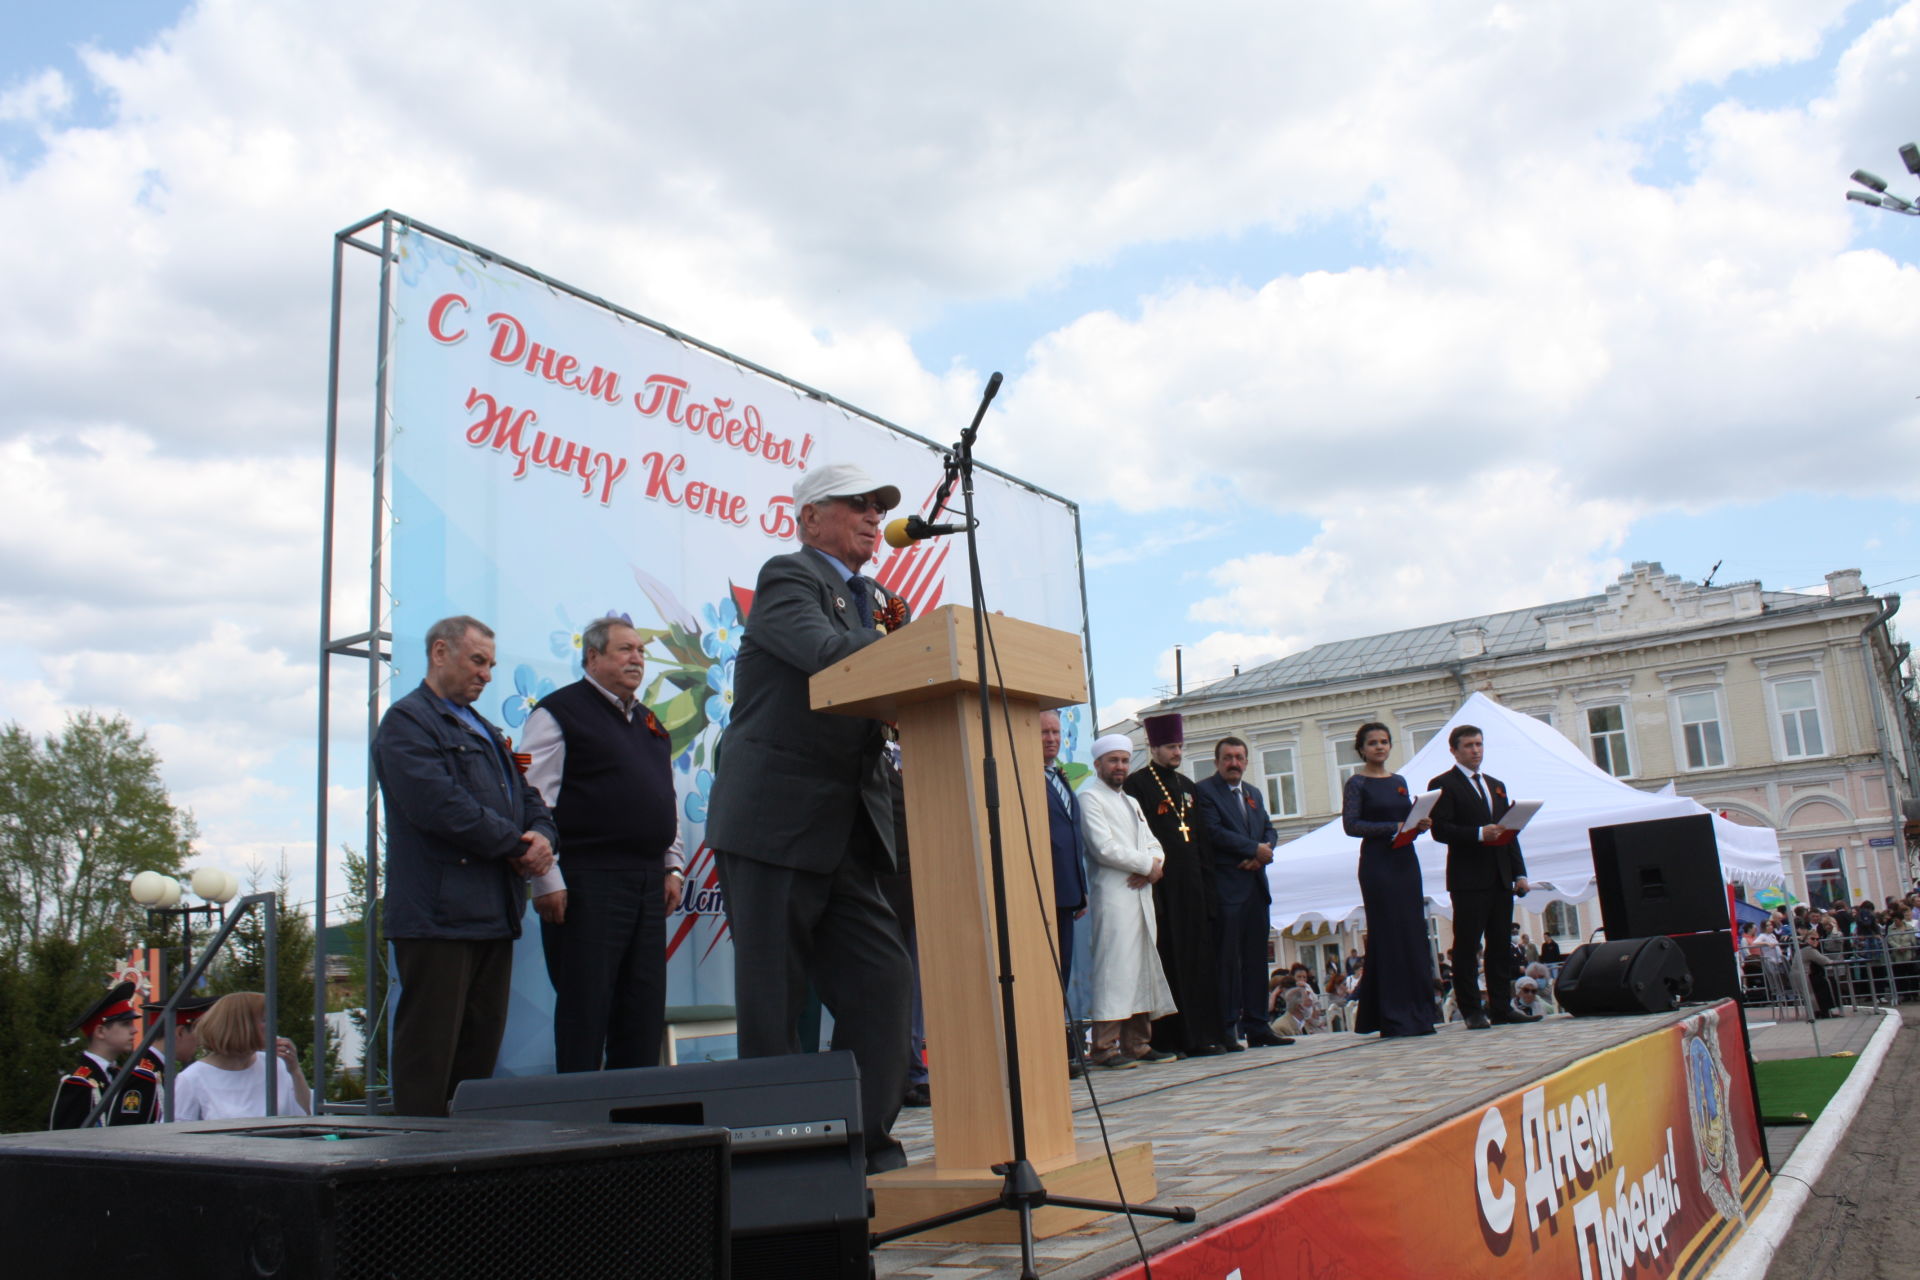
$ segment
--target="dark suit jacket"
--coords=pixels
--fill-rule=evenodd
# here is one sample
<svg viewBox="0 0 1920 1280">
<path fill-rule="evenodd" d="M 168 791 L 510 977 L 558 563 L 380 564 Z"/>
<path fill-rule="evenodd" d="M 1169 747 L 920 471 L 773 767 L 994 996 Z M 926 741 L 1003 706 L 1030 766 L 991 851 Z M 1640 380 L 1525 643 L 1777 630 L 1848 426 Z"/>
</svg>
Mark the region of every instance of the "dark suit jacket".
<svg viewBox="0 0 1920 1280">
<path fill-rule="evenodd" d="M 1200 812 L 1214 855 L 1216 889 L 1222 905 L 1235 905 L 1250 901 L 1264 903 L 1272 901 L 1266 866 L 1243 871 L 1238 864 L 1255 857 L 1257 844 L 1277 845 L 1277 835 L 1257 787 L 1242 781 L 1242 799 L 1236 800 L 1229 785 L 1216 773 L 1197 784 Z"/>
<path fill-rule="evenodd" d="M 894 859 L 894 817 L 881 721 L 812 711 L 809 690 L 810 677 L 883 637 L 876 628 L 862 626 L 850 591 L 832 564 L 815 551 L 804 549 L 767 560 L 760 572 L 735 670 L 735 702 L 716 760 L 706 836 L 710 846 L 744 858 L 816 873 L 831 871 L 846 853 L 857 816 L 864 807 L 883 842 L 890 862 Z M 893 596 L 874 583 L 875 609 Z"/>
<path fill-rule="evenodd" d="M 375 772 L 385 801 L 387 846 L 384 933 L 394 939 L 478 940 L 519 937 L 527 900 L 526 883 L 507 860 L 523 851 L 522 832 L 535 831 L 557 844 L 557 829 L 539 792 L 516 770 L 497 728 L 482 719 L 491 737 L 482 743 L 424 683 L 394 702 L 380 721 L 373 745 Z"/>
<path fill-rule="evenodd" d="M 1071 808 L 1062 802 L 1050 780 L 1042 784 L 1047 796 L 1054 878 L 1055 904 L 1058 910 L 1077 910 L 1087 905 L 1087 889 L 1077 797 L 1073 798 Z"/>
<path fill-rule="evenodd" d="M 1431 814 L 1434 838 L 1448 847 L 1446 886 L 1449 892 L 1511 890 L 1512 882 L 1527 875 L 1519 839 L 1503 845 L 1484 845 L 1479 838 L 1479 828 L 1499 820 L 1512 806 L 1503 783 L 1483 771 L 1480 776 L 1488 790 L 1491 806 L 1483 802 L 1467 776 L 1457 766 L 1430 780 L 1426 789 L 1442 791 Z"/>
</svg>

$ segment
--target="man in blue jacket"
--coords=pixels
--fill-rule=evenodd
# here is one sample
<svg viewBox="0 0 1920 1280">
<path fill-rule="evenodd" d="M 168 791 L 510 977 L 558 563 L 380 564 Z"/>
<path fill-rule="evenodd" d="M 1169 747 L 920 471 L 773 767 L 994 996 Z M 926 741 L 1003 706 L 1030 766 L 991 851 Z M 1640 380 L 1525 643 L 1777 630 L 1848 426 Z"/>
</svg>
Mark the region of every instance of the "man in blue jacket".
<svg viewBox="0 0 1920 1280">
<path fill-rule="evenodd" d="M 1077 802 L 1058 759 L 1063 735 L 1058 711 L 1048 710 L 1039 714 L 1043 760 L 1046 775 L 1059 957 L 1063 984 L 1070 982 L 1074 943 L 1074 921 L 1086 914 L 1087 888 Z"/>
<path fill-rule="evenodd" d="M 474 618 L 458 615 L 435 623 L 426 636 L 428 670 L 423 684 L 391 705 L 374 736 L 374 763 L 388 818 L 385 934 L 393 944 L 401 989 L 392 1038 L 394 1110 L 399 1115 L 441 1116 L 460 1081 L 491 1076 L 503 1035 L 509 1003 L 513 941 L 519 935 L 527 898 L 525 880 L 551 869 L 556 827 L 537 790 L 522 777 L 500 732 L 472 709 L 491 679 L 495 650 L 492 630 Z"/>
<path fill-rule="evenodd" d="M 1220 954 L 1222 1000 L 1227 1036 L 1256 1047 L 1289 1044 L 1292 1039 L 1275 1034 L 1266 1020 L 1271 893 L 1266 875 L 1278 838 L 1257 788 L 1243 781 L 1249 757 L 1245 741 L 1228 736 L 1215 745 L 1215 773 L 1197 785 L 1200 814 L 1214 852 L 1214 881 L 1221 911 Z"/>
<path fill-rule="evenodd" d="M 1087 887 L 1077 801 L 1058 760 L 1063 736 L 1059 712 L 1050 710 L 1041 712 L 1039 719 L 1046 781 L 1056 918 L 1055 934 L 1063 991 L 1070 985 L 1074 950 L 1074 921 L 1087 913 Z M 1081 1069 L 1077 1054 L 1070 1051 L 1070 1075 L 1079 1076 Z"/>
</svg>

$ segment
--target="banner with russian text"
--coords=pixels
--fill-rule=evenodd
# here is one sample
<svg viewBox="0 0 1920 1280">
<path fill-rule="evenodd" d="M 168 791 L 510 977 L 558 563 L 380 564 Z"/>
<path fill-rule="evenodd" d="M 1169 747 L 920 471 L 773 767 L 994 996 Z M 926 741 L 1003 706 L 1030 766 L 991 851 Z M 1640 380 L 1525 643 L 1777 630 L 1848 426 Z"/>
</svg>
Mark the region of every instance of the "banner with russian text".
<svg viewBox="0 0 1920 1280">
<path fill-rule="evenodd" d="M 1682 1021 L 1599 1054 L 1205 1233 L 1152 1259 L 1154 1280 L 1317 1280 L 1326 1276 L 1541 1277 L 1619 1280 L 1701 1276 L 1745 1225 L 1769 1189 L 1736 1005 L 1725 1002 Z"/>
<path fill-rule="evenodd" d="M 713 859 L 703 840 L 715 748 L 729 721 L 735 660 L 760 564 L 797 546 L 791 490 L 810 465 L 850 460 L 903 490 L 903 513 L 926 513 L 942 473 L 939 450 L 913 437 L 432 236 L 402 229 L 393 274 L 390 417 L 393 697 L 422 678 L 425 630 L 440 617 L 470 613 L 496 629 L 498 670 L 477 709 L 515 736 L 542 695 L 581 677 L 581 628 L 600 615 L 624 616 L 647 638 L 648 676 L 640 694 L 670 735 L 688 875 L 685 899 L 668 921 L 668 1004 L 731 1004 L 732 952 Z M 982 470 L 976 488 L 987 608 L 1081 635 L 1085 624 L 1074 508 L 1026 486 Z M 512 1074 L 551 1070 L 550 992 L 531 911 L 515 963 L 513 1005 L 500 1070 Z M 950 538 L 882 552 L 865 570 L 923 611 L 967 598 L 964 544 Z M 1092 736 L 1086 707 L 1064 711 L 1067 759 L 1082 761 Z M 964 423 L 928 423 L 928 436 L 957 436 Z M 1038 772 L 1038 743 L 1021 762 Z"/>
</svg>

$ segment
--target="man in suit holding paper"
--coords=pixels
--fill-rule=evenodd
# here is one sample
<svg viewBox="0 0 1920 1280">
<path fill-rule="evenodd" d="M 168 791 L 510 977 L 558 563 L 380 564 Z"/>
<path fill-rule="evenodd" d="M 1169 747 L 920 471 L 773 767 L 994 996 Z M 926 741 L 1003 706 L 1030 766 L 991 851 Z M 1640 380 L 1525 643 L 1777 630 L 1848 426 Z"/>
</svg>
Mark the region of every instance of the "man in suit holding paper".
<svg viewBox="0 0 1920 1280">
<path fill-rule="evenodd" d="M 1274 1034 L 1266 1020 L 1267 960 L 1271 894 L 1266 874 L 1279 839 L 1257 789 L 1243 780 L 1249 757 L 1246 742 L 1232 736 L 1221 739 L 1214 749 L 1215 773 L 1197 784 L 1201 818 L 1213 850 L 1215 887 L 1220 909 L 1220 975 L 1226 1036 L 1258 1048 L 1289 1044 L 1291 1039 Z"/>
<path fill-rule="evenodd" d="M 1510 942 L 1514 899 L 1529 889 L 1520 843 L 1497 825 L 1512 805 L 1503 783 L 1481 771 L 1485 747 L 1481 729 L 1464 723 L 1451 730 L 1448 744 L 1457 766 L 1430 781 L 1427 788 L 1441 792 L 1431 814 L 1434 838 L 1448 847 L 1446 882 L 1454 910 L 1453 980 L 1457 1006 L 1469 1029 L 1488 1029 L 1492 1024 L 1540 1020 L 1514 1013 L 1511 1003 L 1513 973 Z M 1476 978 L 1476 953 L 1485 946 L 1486 1003 L 1484 1008 Z"/>
</svg>

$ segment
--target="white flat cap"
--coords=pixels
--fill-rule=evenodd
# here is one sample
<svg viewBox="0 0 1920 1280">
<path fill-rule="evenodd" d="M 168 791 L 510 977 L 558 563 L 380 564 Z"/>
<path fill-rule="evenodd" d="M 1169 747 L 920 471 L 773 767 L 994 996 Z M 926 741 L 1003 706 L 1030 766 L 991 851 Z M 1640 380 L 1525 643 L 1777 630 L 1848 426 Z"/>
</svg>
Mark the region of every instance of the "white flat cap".
<svg viewBox="0 0 1920 1280">
<path fill-rule="evenodd" d="M 831 498 L 876 494 L 889 510 L 899 507 L 901 495 L 899 487 L 880 482 L 855 463 L 833 463 L 812 468 L 796 482 L 793 492 L 795 508 Z"/>
</svg>

